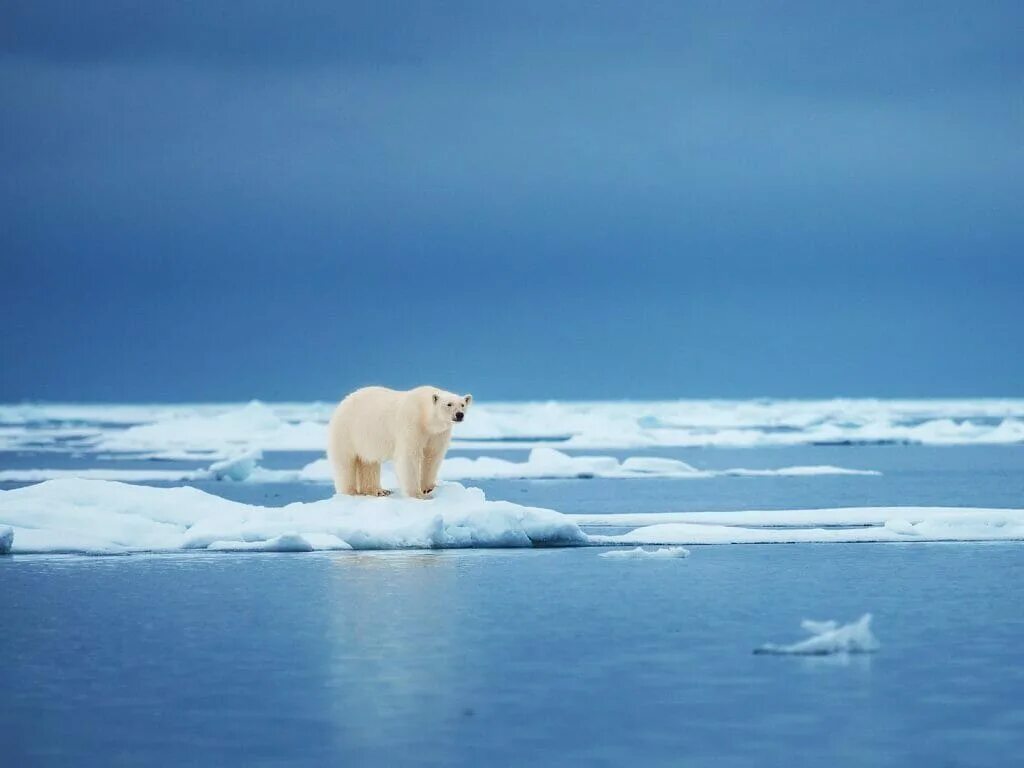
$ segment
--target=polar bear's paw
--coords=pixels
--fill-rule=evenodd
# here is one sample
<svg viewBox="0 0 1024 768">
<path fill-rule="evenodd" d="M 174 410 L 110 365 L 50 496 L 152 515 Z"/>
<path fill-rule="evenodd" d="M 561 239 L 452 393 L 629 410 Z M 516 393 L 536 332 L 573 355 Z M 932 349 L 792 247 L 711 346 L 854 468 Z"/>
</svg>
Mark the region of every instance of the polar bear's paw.
<svg viewBox="0 0 1024 768">
<path fill-rule="evenodd" d="M 379 489 L 374 493 L 378 497 L 386 497 L 391 495 L 392 491 L 385 489 Z"/>
</svg>

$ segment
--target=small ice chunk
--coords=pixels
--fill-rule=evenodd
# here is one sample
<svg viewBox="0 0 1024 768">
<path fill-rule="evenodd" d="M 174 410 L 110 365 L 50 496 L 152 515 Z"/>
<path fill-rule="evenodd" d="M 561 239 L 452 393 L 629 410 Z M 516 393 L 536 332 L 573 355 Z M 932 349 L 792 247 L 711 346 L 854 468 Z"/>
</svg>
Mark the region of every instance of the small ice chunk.
<svg viewBox="0 0 1024 768">
<path fill-rule="evenodd" d="M 789 645 L 766 644 L 754 650 L 755 654 L 823 655 L 842 653 L 871 653 L 877 651 L 880 646 L 870 628 L 872 616 L 869 612 L 856 621 L 842 626 L 834 621 L 820 621 L 804 620 L 800 625 L 813 636 L 806 639 Z"/>
<path fill-rule="evenodd" d="M 654 550 L 650 550 L 639 546 L 635 548 L 627 550 L 611 550 L 600 553 L 600 557 L 606 558 L 623 559 L 662 559 L 685 558 L 689 556 L 690 551 L 682 547 L 665 547 Z"/>
<path fill-rule="evenodd" d="M 208 550 L 230 552 L 228 551 L 283 552 L 309 552 L 314 550 L 314 546 L 304 537 L 297 533 L 292 532 L 261 541 L 217 541 L 210 544 L 207 548 Z"/>
<path fill-rule="evenodd" d="M 9 553 L 13 544 L 14 535 L 13 528 L 6 526 L 0 526 L 0 554 L 5 554 Z"/>
<path fill-rule="evenodd" d="M 243 481 L 249 478 L 258 466 L 258 462 L 262 459 L 262 450 L 255 449 L 211 464 L 208 470 L 211 475 L 217 480 Z"/>
</svg>

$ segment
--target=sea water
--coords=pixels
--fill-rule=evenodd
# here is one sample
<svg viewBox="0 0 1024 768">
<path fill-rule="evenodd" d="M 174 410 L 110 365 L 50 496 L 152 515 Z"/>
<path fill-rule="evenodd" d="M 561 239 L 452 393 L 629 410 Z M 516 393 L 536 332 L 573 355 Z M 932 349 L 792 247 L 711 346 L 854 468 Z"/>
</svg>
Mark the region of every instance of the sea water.
<svg viewBox="0 0 1024 768">
<path fill-rule="evenodd" d="M 1024 749 L 1024 544 L 1012 543 L 736 545 L 690 547 L 690 558 L 602 559 L 599 548 L 278 554 L 187 554 L 105 557 L 21 555 L 0 557 L 0 754 L 5 765 L 561 765 L 814 766 L 1010 765 Z M 881 471 L 878 476 L 512 481 L 476 481 L 491 498 L 587 514 L 891 505 L 1024 507 L 1024 446 L 936 447 L 887 445 L 601 451 L 619 457 L 641 453 L 676 458 L 703 469 L 828 464 Z M 880 649 L 871 654 L 794 657 L 754 655 L 756 647 L 799 641 L 801 619 L 852 621 L 870 611 Z M 324 498 L 331 490 L 323 485 L 223 483 L 196 483 L 227 498 L 268 505 Z M 41 466 L 38 453 L 0 454 L 1 466 Z M 301 466 L 310 456 L 268 453 L 270 466 Z M 62 457 L 66 466 L 99 466 L 102 459 Z"/>
</svg>

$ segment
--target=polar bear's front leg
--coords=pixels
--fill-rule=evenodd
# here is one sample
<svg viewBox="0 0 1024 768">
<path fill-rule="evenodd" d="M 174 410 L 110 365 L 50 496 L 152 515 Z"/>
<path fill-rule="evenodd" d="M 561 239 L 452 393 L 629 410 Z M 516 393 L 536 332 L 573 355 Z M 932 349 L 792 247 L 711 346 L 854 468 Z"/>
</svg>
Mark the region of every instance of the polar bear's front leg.
<svg viewBox="0 0 1024 768">
<path fill-rule="evenodd" d="M 421 487 L 424 494 L 429 494 L 436 487 L 439 471 L 446 454 L 451 437 L 451 432 L 447 432 L 432 436 L 428 441 L 424 449 L 424 456 Z"/>
<path fill-rule="evenodd" d="M 428 451 L 425 456 L 422 465 L 422 474 L 421 489 L 424 495 L 431 493 L 436 486 L 439 470 L 444 457 L 444 452 L 434 452 Z"/>
<path fill-rule="evenodd" d="M 425 498 L 420 485 L 422 474 L 423 454 L 421 445 L 413 447 L 406 445 L 399 445 L 396 452 L 395 468 L 402 491 L 405 496 L 411 498 Z"/>
</svg>

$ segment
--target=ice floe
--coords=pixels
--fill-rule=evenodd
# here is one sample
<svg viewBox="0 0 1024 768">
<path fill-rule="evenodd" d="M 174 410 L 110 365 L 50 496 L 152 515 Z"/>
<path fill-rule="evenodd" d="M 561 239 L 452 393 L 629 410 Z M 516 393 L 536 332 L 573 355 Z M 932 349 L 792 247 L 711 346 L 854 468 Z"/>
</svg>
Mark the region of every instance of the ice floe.
<svg viewBox="0 0 1024 768">
<path fill-rule="evenodd" d="M 268 508 L 236 502 L 190 487 L 160 488 L 89 479 L 62 479 L 0 493 L 0 545 L 15 553 L 172 551 L 196 549 L 286 551 L 364 549 L 557 546 L 646 546 L 678 547 L 689 544 L 987 541 L 1024 540 L 1024 510 L 998 509 L 897 507 L 884 508 L 607 515 L 574 515 L 502 501 L 488 501 L 481 490 L 449 482 L 441 485 L 430 500 L 336 496 L 322 501 Z M 626 533 L 601 532 L 629 527 Z"/>
<path fill-rule="evenodd" d="M 258 463 L 262 458 L 262 451 L 258 449 L 244 452 L 234 457 L 212 463 L 206 472 L 215 480 L 227 480 L 242 481 L 252 476 L 254 472 L 258 467 Z"/>
<path fill-rule="evenodd" d="M 482 491 L 455 484 L 440 485 L 433 500 L 336 496 L 322 501 L 269 508 L 231 501 L 190 487 L 158 488 L 95 480 L 70 479 L 50 481 L 0 493 L 0 525 L 13 528 L 12 553 L 71 552 L 92 553 L 213 549 L 218 550 L 298 550 L 561 546 L 586 544 L 587 538 L 572 520 L 554 511 L 486 499 Z"/>
<path fill-rule="evenodd" d="M 677 559 L 689 557 L 690 551 L 682 547 L 667 547 L 654 550 L 637 547 L 633 549 L 617 550 L 610 550 L 602 552 L 599 556 L 604 558 L 619 559 Z"/>
<path fill-rule="evenodd" d="M 627 449 L 643 447 L 746 446 L 904 442 L 938 445 L 1024 443 L 1024 399 L 904 400 L 835 399 L 831 400 L 688 400 L 653 402 L 561 402 L 477 403 L 467 421 L 456 429 L 454 447 L 526 449 L 547 445 L 576 449 Z M 0 405 L 0 450 L 69 450 L 154 457 L 223 459 L 248 450 L 323 450 L 331 403 L 264 403 L 255 401 L 245 404 L 149 405 L 103 405 L 45 404 Z"/>
<path fill-rule="evenodd" d="M 1008 509 L 909 507 L 872 507 L 838 509 L 638 514 L 568 515 L 573 521 L 591 531 L 605 527 L 636 527 L 625 533 L 606 535 L 593 532 L 589 539 L 594 543 L 636 545 L 901 542 L 979 541 L 1024 541 L 1024 510 Z"/>
<path fill-rule="evenodd" d="M 736 512 L 668 512 L 652 514 L 568 515 L 574 522 L 592 531 L 607 527 L 632 527 L 629 532 L 607 536 L 594 533 L 590 540 L 595 543 L 626 545 L 746 544 L 809 544 L 875 542 L 977 542 L 1024 541 L 1024 509 L 988 509 L 965 507 L 854 507 L 856 508 L 780 510 Z"/>
<path fill-rule="evenodd" d="M 820 621 L 804 620 L 800 626 L 812 636 L 803 640 L 787 645 L 766 644 L 755 649 L 754 653 L 761 654 L 822 655 L 841 653 L 871 653 L 877 651 L 880 645 L 870 629 L 872 614 L 866 613 L 857 621 L 841 626 L 836 621 Z"/>
<path fill-rule="evenodd" d="M 755 528 L 784 528 L 886 526 L 896 533 L 908 533 L 920 524 L 965 523 L 983 524 L 999 527 L 1024 525 L 1024 509 L 952 507 L 888 506 L 884 507 L 859 507 L 811 509 L 692 512 L 676 512 L 609 514 L 571 514 L 572 519 L 580 525 L 591 527 L 634 527 L 664 524 L 695 524 L 711 526 L 735 526 Z"/>
<path fill-rule="evenodd" d="M 531 450 L 525 461 L 515 461 L 487 456 L 472 457 L 448 456 L 442 465 L 440 475 L 445 480 L 516 479 L 629 478 L 705 478 L 725 476 L 748 476 L 753 477 L 835 475 L 881 475 L 875 470 L 851 469 L 827 465 L 786 467 L 774 469 L 744 469 L 701 470 L 683 461 L 657 457 L 629 457 L 621 461 L 611 456 L 573 456 L 550 447 L 539 447 Z M 331 466 L 325 458 L 311 463 L 292 475 L 284 471 L 257 474 L 253 480 L 295 480 L 317 482 L 331 482 Z M 385 468 L 384 481 L 394 483 L 394 478 Z"/>
<path fill-rule="evenodd" d="M 696 479 L 729 476 L 756 477 L 802 477 L 826 475 L 880 475 L 878 471 L 846 468 L 829 465 L 795 466 L 767 469 L 734 468 L 713 470 L 699 469 L 683 461 L 657 457 L 628 457 L 621 461 L 611 456 L 573 456 L 551 448 L 543 447 L 531 450 L 525 461 L 514 461 L 488 456 L 471 457 L 448 456 L 442 465 L 440 475 L 442 480 L 611 478 L 616 479 L 658 478 L 683 478 Z M 193 470 L 86 468 L 79 470 L 13 469 L 0 471 L 0 482 L 37 482 L 50 479 L 80 477 L 131 482 L 162 481 L 233 480 L 259 483 L 276 482 L 332 483 L 332 469 L 327 459 L 316 460 L 297 470 L 263 468 L 259 463 L 263 452 L 255 450 L 213 463 L 207 469 Z M 381 478 L 385 487 L 397 487 L 397 482 L 391 464 L 385 464 Z"/>
</svg>

